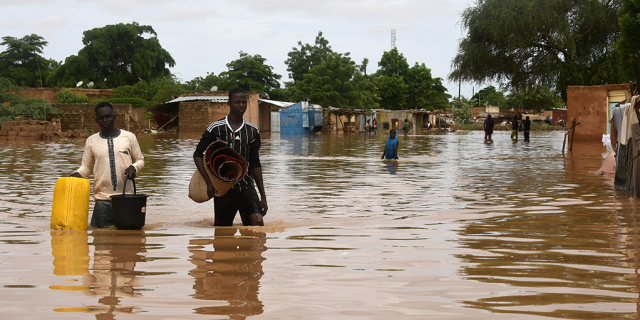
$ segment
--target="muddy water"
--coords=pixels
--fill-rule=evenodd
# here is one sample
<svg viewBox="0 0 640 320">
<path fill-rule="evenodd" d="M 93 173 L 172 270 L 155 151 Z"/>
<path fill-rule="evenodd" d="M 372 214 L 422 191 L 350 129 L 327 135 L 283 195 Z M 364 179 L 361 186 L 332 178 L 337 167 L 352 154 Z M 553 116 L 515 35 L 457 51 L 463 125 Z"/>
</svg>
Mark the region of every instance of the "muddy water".
<svg viewBox="0 0 640 320">
<path fill-rule="evenodd" d="M 638 318 L 639 292 L 640 201 L 613 190 L 610 178 L 587 174 L 600 166 L 602 146 L 575 144 L 572 156 L 561 156 L 563 133 L 533 133 L 531 143 L 512 143 L 507 132 L 494 133 L 494 144 L 483 144 L 481 132 L 400 137 L 399 162 L 383 163 L 380 159 L 385 138 L 335 135 L 287 138 L 276 135 L 264 136 L 261 157 L 270 207 L 264 228 L 237 227 L 212 229 L 212 203 L 196 204 L 187 198 L 187 186 L 194 167 L 191 156 L 197 140 L 187 136 L 147 136 L 139 138 L 147 164 L 136 180 L 139 192 L 148 194 L 147 224 L 142 231 L 91 230 L 84 232 L 49 231 L 49 222 L 53 187 L 56 179 L 75 170 L 80 162 L 84 141 L 67 139 L 59 143 L 0 144 L 0 319 L 479 319 L 523 319 L 556 318 L 583 319 Z"/>
</svg>

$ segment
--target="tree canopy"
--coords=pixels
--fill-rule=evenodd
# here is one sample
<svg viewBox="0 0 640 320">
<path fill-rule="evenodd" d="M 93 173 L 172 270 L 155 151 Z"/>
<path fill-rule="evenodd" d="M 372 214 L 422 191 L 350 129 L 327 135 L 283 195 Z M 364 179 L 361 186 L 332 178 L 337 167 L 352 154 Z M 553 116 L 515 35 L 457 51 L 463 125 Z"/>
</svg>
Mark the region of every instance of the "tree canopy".
<svg viewBox="0 0 640 320">
<path fill-rule="evenodd" d="M 287 70 L 289 73 L 289 78 L 294 80 L 294 82 L 303 80 L 304 74 L 307 74 L 314 66 L 318 66 L 334 52 L 329 45 L 329 42 L 323 36 L 321 31 L 319 31 L 315 39 L 315 43 L 313 46 L 307 43 L 303 45 L 301 41 L 298 42 L 298 48 L 294 47 L 292 49 L 288 54 L 288 59 L 284 61 L 287 66 Z"/>
<path fill-rule="evenodd" d="M 309 99 L 314 103 L 327 107 L 348 108 L 353 107 L 356 98 L 352 81 L 351 80 L 356 69 L 355 64 L 347 55 L 332 53 L 323 62 L 318 65 L 312 67 L 296 85 L 294 99 L 299 101 Z"/>
<path fill-rule="evenodd" d="M 488 105 L 501 107 L 505 108 L 507 105 L 507 100 L 503 92 L 497 89 L 493 86 L 489 86 L 480 90 L 472 96 L 471 101 L 474 106 L 483 106 Z"/>
<path fill-rule="evenodd" d="M 18 39 L 18 38 L 8 36 L 2 37 L 2 41 L 0 45 L 7 46 L 6 50 L 0 53 L 0 76 L 15 82 L 18 86 L 41 87 L 45 86 L 45 80 L 52 68 L 56 67 L 56 62 L 52 60 L 48 60 L 41 56 L 43 49 L 48 43 L 44 38 L 35 34 L 31 34 Z"/>
<path fill-rule="evenodd" d="M 84 32 L 82 41 L 85 46 L 79 51 L 77 56 L 69 56 L 49 79 L 58 86 L 74 87 L 77 81 L 94 82 L 97 88 L 113 88 L 124 85 L 132 85 L 142 80 L 149 82 L 154 79 L 171 76 L 168 67 L 173 67 L 175 62 L 169 53 L 161 46 L 153 27 L 135 23 L 110 25 L 104 27 L 91 29 Z"/>
<path fill-rule="evenodd" d="M 411 69 L 403 54 L 399 52 L 397 48 L 393 48 L 392 50 L 384 52 L 378 64 L 379 68 L 375 75 L 379 95 L 381 99 L 380 106 L 386 109 L 405 109 L 410 108 L 415 109 L 422 108 L 431 110 L 435 109 L 446 108 L 449 104 L 448 99 L 450 96 L 446 93 L 447 89 L 443 86 L 441 78 L 433 78 L 431 74 L 431 70 L 423 64 L 416 63 Z"/>
<path fill-rule="evenodd" d="M 478 0 L 475 6 L 467 8 L 462 14 L 462 25 L 467 33 L 459 45 L 458 52 L 452 62 L 452 71 L 448 78 L 455 81 L 459 80 L 481 82 L 495 81 L 515 90 L 525 87 L 531 88 L 552 83 L 566 102 L 566 88 L 570 85 L 596 85 L 610 83 L 619 83 L 627 81 L 617 62 L 617 55 L 614 49 L 618 36 L 616 11 L 620 8 L 620 0 Z"/>
<path fill-rule="evenodd" d="M 240 51 L 239 55 L 239 59 L 234 60 L 227 64 L 228 71 L 222 72 L 219 76 L 223 89 L 229 90 L 236 86 L 248 91 L 256 91 L 269 93 L 280 87 L 278 80 L 282 77 L 273 72 L 273 67 L 265 64 L 266 59 L 258 54 L 252 55 Z"/>
<path fill-rule="evenodd" d="M 618 10 L 620 32 L 619 39 L 616 47 L 620 55 L 620 62 L 627 77 L 640 82 L 640 66 L 636 65 L 638 59 L 640 55 L 640 2 L 632 0 L 622 0 L 622 7 Z"/>
</svg>

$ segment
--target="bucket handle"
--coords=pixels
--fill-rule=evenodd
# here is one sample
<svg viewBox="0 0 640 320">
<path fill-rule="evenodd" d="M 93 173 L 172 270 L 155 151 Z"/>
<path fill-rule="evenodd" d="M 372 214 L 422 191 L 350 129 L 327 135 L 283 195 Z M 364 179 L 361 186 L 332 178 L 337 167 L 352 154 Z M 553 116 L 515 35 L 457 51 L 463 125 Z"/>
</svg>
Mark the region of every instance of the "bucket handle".
<svg viewBox="0 0 640 320">
<path fill-rule="evenodd" d="M 125 175 L 124 181 L 123 192 L 123 196 L 125 195 L 127 180 L 127 175 Z M 136 187 L 134 178 L 130 179 L 133 184 L 134 190 L 134 196 L 136 193 Z"/>
</svg>

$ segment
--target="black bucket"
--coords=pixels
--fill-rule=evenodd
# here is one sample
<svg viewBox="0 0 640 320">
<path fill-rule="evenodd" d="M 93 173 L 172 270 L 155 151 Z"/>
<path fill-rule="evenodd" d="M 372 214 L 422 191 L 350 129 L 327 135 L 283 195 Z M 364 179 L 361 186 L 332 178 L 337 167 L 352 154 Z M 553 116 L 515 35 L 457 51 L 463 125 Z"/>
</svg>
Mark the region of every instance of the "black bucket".
<svg viewBox="0 0 640 320">
<path fill-rule="evenodd" d="M 122 195 L 111 195 L 113 211 L 114 224 L 118 230 L 140 230 L 145 225 L 146 207 L 146 201 L 148 196 L 143 194 L 136 194 L 136 188 L 134 179 L 131 179 L 134 187 L 134 194 L 125 194 L 127 179 L 126 175 Z"/>
</svg>

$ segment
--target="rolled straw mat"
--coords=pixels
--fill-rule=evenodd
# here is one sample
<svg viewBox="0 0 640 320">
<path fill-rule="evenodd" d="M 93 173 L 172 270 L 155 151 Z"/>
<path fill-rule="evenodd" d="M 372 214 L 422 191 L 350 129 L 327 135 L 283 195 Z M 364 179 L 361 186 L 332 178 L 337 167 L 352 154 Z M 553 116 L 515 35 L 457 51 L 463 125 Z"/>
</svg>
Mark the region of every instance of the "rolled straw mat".
<svg viewBox="0 0 640 320">
<path fill-rule="evenodd" d="M 217 141 L 210 144 L 205 151 L 203 159 L 205 169 L 215 189 L 215 197 L 221 197 L 237 183 L 244 178 L 247 173 L 247 166 L 246 161 L 241 155 L 231 148 L 223 141 Z M 189 187 L 189 197 L 196 202 L 201 203 L 209 200 L 206 183 L 200 172 L 196 169 L 192 177 Z"/>
</svg>

